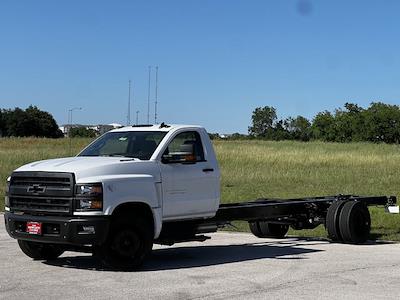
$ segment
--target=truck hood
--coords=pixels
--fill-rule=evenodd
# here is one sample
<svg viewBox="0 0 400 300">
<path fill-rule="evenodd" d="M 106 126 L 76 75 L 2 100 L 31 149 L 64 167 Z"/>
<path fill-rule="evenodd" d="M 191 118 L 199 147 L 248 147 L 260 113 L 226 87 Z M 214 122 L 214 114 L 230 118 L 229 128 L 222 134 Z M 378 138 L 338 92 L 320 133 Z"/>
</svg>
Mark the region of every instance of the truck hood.
<svg viewBox="0 0 400 300">
<path fill-rule="evenodd" d="M 38 161 L 27 164 L 15 170 L 15 172 L 24 171 L 62 172 L 74 173 L 77 183 L 85 178 L 95 177 L 130 174 L 128 175 L 149 175 L 154 176 L 156 181 L 160 181 L 160 172 L 157 162 L 153 161 L 142 161 L 138 159 L 134 159 L 119 157 L 91 157 L 79 156 L 77 157 L 71 157 Z"/>
</svg>

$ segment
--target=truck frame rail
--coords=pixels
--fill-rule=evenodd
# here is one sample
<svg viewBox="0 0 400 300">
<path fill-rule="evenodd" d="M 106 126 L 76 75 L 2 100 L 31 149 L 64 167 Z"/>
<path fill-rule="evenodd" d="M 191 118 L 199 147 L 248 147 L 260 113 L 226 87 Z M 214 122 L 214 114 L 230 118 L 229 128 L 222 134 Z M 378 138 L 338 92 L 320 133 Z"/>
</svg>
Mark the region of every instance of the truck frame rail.
<svg viewBox="0 0 400 300">
<path fill-rule="evenodd" d="M 366 196 L 344 195 L 337 195 L 335 196 L 309 197 L 304 198 L 282 199 L 263 198 L 253 201 L 233 203 L 221 204 L 216 215 L 213 219 L 217 222 L 222 222 L 239 220 L 252 221 L 261 219 L 266 220 L 270 219 L 274 220 L 306 214 L 308 215 L 326 213 L 331 204 L 336 201 L 358 201 L 370 206 L 386 206 L 395 205 L 397 201 L 395 196 Z"/>
</svg>

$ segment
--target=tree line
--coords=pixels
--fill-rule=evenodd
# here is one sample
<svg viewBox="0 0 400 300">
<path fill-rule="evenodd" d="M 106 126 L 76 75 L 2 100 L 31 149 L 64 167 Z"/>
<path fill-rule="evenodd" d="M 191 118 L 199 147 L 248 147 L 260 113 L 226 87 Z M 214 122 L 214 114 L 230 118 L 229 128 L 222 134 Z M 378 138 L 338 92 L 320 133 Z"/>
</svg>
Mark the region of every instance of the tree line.
<svg viewBox="0 0 400 300">
<path fill-rule="evenodd" d="M 380 102 L 372 102 L 368 108 L 363 108 L 353 103 L 346 103 L 343 108 L 336 109 L 333 113 L 326 111 L 318 113 L 311 121 L 302 116 L 292 117 L 281 120 L 277 119 L 277 112 L 275 108 L 270 106 L 260 107 L 256 108 L 252 114 L 252 125 L 248 129 L 249 137 L 271 140 L 297 140 L 301 141 L 318 140 L 333 142 L 356 142 L 363 141 L 393 143 L 400 143 L 400 107 L 397 105 L 391 105 Z"/>
<path fill-rule="evenodd" d="M 0 136 L 7 137 L 15 136 L 16 137 L 24 137 L 33 136 L 38 137 L 59 138 L 64 136 L 53 117 L 50 113 L 40 110 L 36 106 L 30 106 L 24 110 L 18 107 L 14 109 L 0 109 Z"/>
<path fill-rule="evenodd" d="M 392 143 L 400 144 L 400 106 L 387 104 L 380 102 L 372 102 L 369 107 L 365 108 L 353 103 L 346 103 L 343 108 L 337 109 L 333 112 L 326 111 L 320 112 L 311 120 L 301 116 L 278 119 L 276 109 L 271 106 L 257 107 L 252 114 L 252 125 L 248 127 L 248 135 L 236 133 L 228 137 L 228 139 L 246 139 L 251 138 L 271 140 L 296 140 L 301 141 L 318 140 L 332 142 L 357 142 L 362 141 Z M 0 135 L 5 137 L 16 136 L 24 137 L 29 136 L 59 138 L 64 136 L 51 114 L 31 105 L 25 110 L 19 108 L 11 109 L 0 109 Z M 83 136 L 92 137 L 96 135 L 95 131 L 84 128 L 71 128 L 71 136 Z M 220 138 L 218 134 L 209 134 L 212 139 Z"/>
<path fill-rule="evenodd" d="M 68 132 L 68 136 L 72 138 L 77 137 L 93 138 L 99 135 L 99 134 L 100 133 L 93 129 L 84 127 L 71 127 Z"/>
</svg>

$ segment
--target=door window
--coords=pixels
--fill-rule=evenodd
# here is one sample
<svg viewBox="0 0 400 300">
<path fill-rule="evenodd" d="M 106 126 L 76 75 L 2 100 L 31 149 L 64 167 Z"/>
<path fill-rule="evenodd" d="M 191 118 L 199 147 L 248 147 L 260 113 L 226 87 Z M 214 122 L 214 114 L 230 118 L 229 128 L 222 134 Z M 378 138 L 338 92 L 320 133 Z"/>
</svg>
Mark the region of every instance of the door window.
<svg viewBox="0 0 400 300">
<path fill-rule="evenodd" d="M 203 146 L 201 140 L 199 133 L 194 131 L 184 132 L 177 135 L 171 142 L 168 146 L 164 153 L 165 155 L 177 153 L 180 153 L 186 149 L 188 145 L 192 145 L 194 153 L 194 162 L 198 162 L 205 161 Z"/>
</svg>

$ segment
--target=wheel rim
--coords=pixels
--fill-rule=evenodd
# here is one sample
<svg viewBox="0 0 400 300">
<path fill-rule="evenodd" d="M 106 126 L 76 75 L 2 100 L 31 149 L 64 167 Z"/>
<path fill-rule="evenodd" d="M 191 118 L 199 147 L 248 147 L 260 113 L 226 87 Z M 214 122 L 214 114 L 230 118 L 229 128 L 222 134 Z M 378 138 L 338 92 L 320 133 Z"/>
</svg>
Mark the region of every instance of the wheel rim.
<svg viewBox="0 0 400 300">
<path fill-rule="evenodd" d="M 368 234 L 370 230 L 370 221 L 365 214 L 363 210 L 359 209 L 354 212 L 354 214 L 353 229 L 356 236 L 359 237 L 366 237 Z"/>
<path fill-rule="evenodd" d="M 139 251 L 142 245 L 141 241 L 138 235 L 135 233 L 131 231 L 126 230 L 121 232 L 114 238 L 111 248 L 114 253 L 119 257 L 124 258 L 134 258 Z"/>
</svg>

